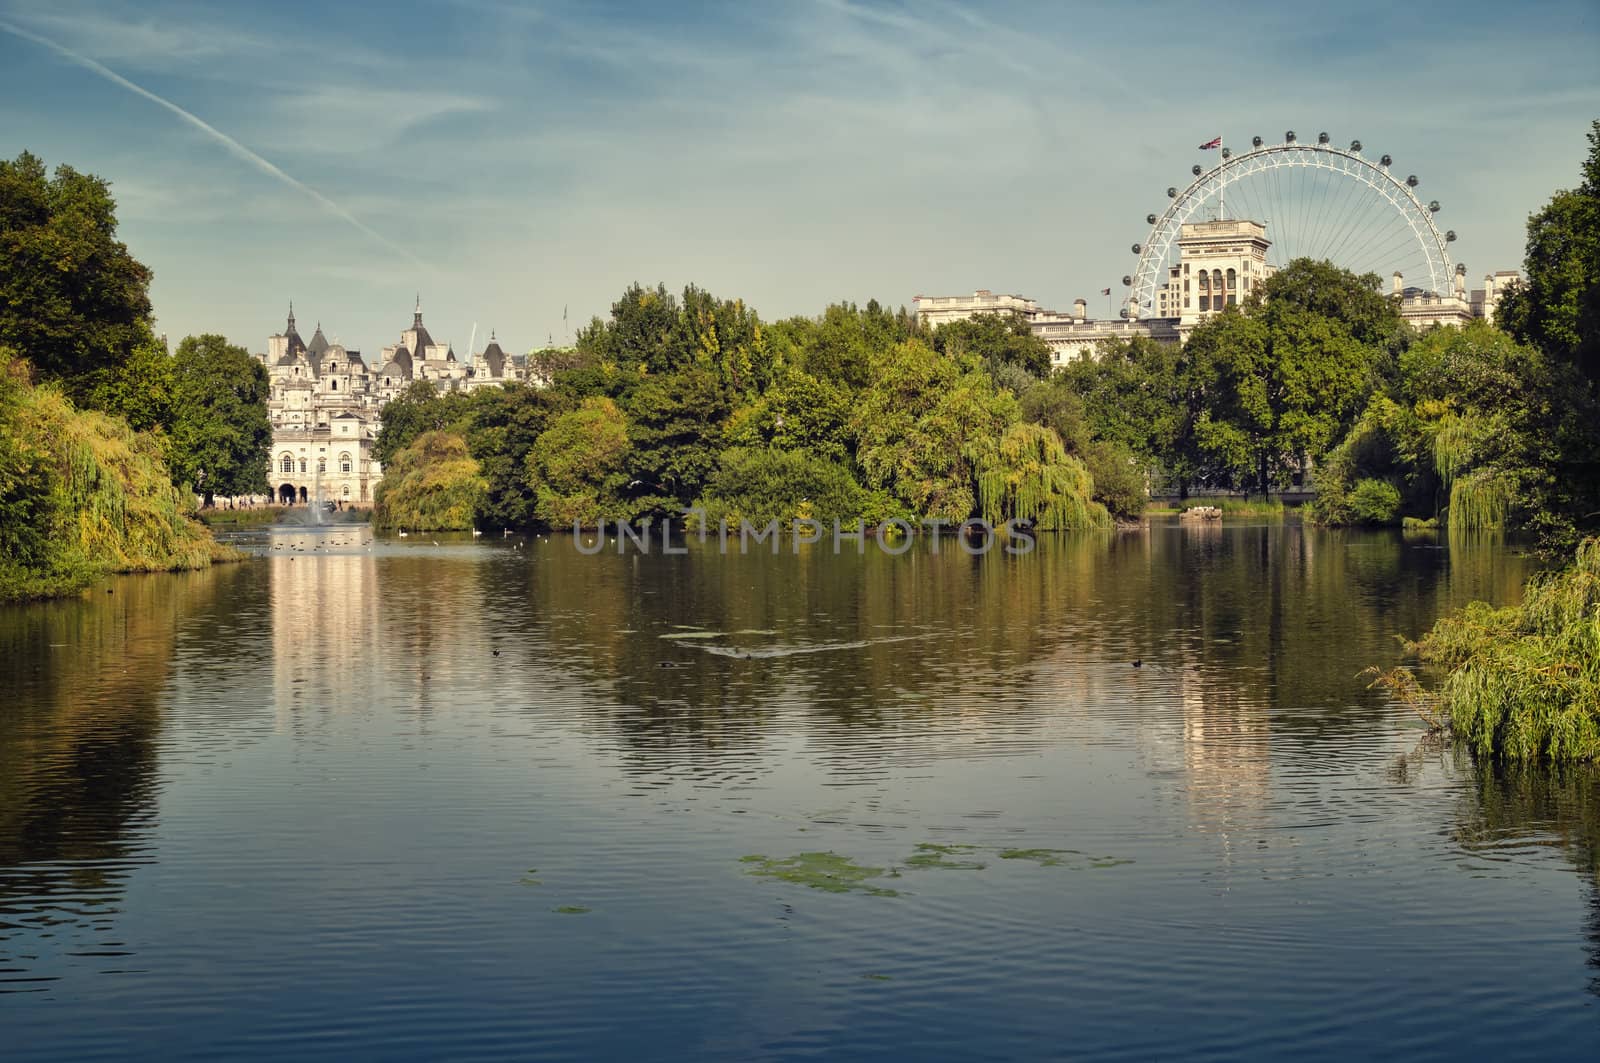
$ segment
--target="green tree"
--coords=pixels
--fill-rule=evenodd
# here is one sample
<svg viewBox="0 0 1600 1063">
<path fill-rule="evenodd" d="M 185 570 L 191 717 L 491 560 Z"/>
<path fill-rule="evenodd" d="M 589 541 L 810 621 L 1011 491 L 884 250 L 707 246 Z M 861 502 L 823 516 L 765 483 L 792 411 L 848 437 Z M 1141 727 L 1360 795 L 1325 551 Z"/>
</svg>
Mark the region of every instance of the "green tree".
<svg viewBox="0 0 1600 1063">
<path fill-rule="evenodd" d="M 597 317 L 577 335 L 577 352 L 596 363 L 606 363 L 627 369 L 643 369 L 648 372 L 667 373 L 692 361 L 690 338 L 681 327 L 677 301 L 663 284 L 648 290 L 635 282 L 614 305 L 608 322 Z"/>
<path fill-rule="evenodd" d="M 465 393 L 451 392 L 441 395 L 430 381 L 416 380 L 383 407 L 381 428 L 373 446 L 373 457 L 385 466 L 403 449 L 425 432 L 460 429 L 468 416 L 468 399 Z"/>
<path fill-rule="evenodd" d="M 717 375 L 707 368 L 696 366 L 663 376 L 649 376 L 634 390 L 625 405 L 630 445 L 627 467 L 630 476 L 627 491 L 636 501 L 632 509 L 640 514 L 673 515 L 699 496 L 724 447 L 723 428 L 730 409 L 727 394 Z"/>
<path fill-rule="evenodd" d="M 432 430 L 423 433 L 393 455 L 375 494 L 373 519 L 378 528 L 426 531 L 466 530 L 472 528 L 488 486 L 460 433 Z"/>
<path fill-rule="evenodd" d="M 119 370 L 148 339 L 151 309 L 147 291 L 151 274 L 116 237 L 115 204 L 106 181 L 62 165 L 50 176 L 41 160 L 25 151 L 14 160 L 0 160 L 0 343 L 25 355 L 45 379 L 58 380 L 72 398 L 85 402 L 104 372 Z"/>
<path fill-rule="evenodd" d="M 584 399 L 578 407 L 558 416 L 537 440 L 526 458 L 528 484 L 536 495 L 535 511 L 538 519 L 553 527 L 596 527 L 601 519 L 618 519 L 632 516 L 624 497 L 629 479 L 627 469 L 630 448 L 627 419 L 615 401 L 602 396 Z"/>
<path fill-rule="evenodd" d="M 1008 426 L 994 447 L 984 447 L 976 465 L 979 498 L 984 519 L 996 527 L 1010 519 L 1029 521 L 1042 530 L 1075 530 L 1107 526 L 1111 522 L 1105 508 L 1092 501 L 1092 482 L 1088 471 L 1081 461 L 1067 454 L 1055 432 L 1038 424 L 1021 423 Z"/>
<path fill-rule="evenodd" d="M 174 412 L 174 361 L 162 340 L 147 334 L 133 349 L 127 360 L 114 367 L 104 367 L 86 375 L 83 381 L 86 406 L 123 416 L 136 431 L 166 431 L 172 426 Z"/>
<path fill-rule="evenodd" d="M 536 522 L 536 495 L 526 476 L 527 457 L 538 437 L 567 406 L 565 396 L 557 392 L 513 383 L 497 388 L 481 388 L 470 393 L 470 413 L 464 429 L 467 444 L 487 485 L 477 520 L 480 527 L 527 528 Z"/>
<path fill-rule="evenodd" d="M 221 335 L 209 334 L 184 338 L 173 357 L 171 464 L 175 479 L 202 494 L 208 507 L 216 494 L 229 495 L 266 492 L 271 430 L 266 404 L 270 386 L 266 369 L 243 348 L 230 344 Z"/>
<path fill-rule="evenodd" d="M 1015 367 L 1036 378 L 1042 378 L 1051 371 L 1051 350 L 1048 344 L 1035 334 L 1020 313 L 1012 312 L 1007 314 L 979 314 L 967 319 L 943 324 L 934 329 L 930 338 L 931 346 L 939 353 L 954 357 L 970 354 L 982 359 L 994 374 L 1003 366 Z"/>
<path fill-rule="evenodd" d="M 840 384 L 816 378 L 795 368 L 784 368 L 763 395 L 733 412 L 727 428 L 727 441 L 732 446 L 753 449 L 771 447 L 781 450 L 802 450 L 832 462 L 843 463 L 850 459 L 849 426 L 852 394 Z"/>
<path fill-rule="evenodd" d="M 874 358 L 871 384 L 862 392 L 852 417 L 852 430 L 857 440 L 857 458 L 869 488 L 884 488 L 914 513 L 949 521 L 965 520 L 975 512 L 978 501 L 975 469 L 998 444 L 1002 431 L 1020 417 L 1017 402 L 1009 393 L 997 391 L 981 364 L 969 356 L 958 361 L 940 356 L 919 342 L 907 341 Z"/>
<path fill-rule="evenodd" d="M 1594 121 L 1588 134 L 1590 150 L 1581 170 L 1581 181 L 1576 189 L 1557 192 L 1543 209 L 1530 216 L 1524 266 L 1526 282 L 1514 287 L 1499 304 L 1498 322 L 1520 341 L 1535 346 L 1554 359 L 1574 365 L 1592 383 L 1600 383 L 1600 120 Z"/>
</svg>

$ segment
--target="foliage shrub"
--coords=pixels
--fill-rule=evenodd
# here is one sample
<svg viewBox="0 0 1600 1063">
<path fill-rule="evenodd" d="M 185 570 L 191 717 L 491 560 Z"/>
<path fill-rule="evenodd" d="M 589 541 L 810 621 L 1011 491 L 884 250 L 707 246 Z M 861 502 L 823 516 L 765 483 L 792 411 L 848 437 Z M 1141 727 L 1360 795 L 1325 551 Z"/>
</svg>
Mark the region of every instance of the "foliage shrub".
<svg viewBox="0 0 1600 1063">
<path fill-rule="evenodd" d="M 1386 481 L 1367 477 L 1357 482 L 1349 496 L 1349 506 L 1355 522 L 1368 525 L 1389 526 L 1399 522 L 1401 499 L 1399 488 Z"/>
<path fill-rule="evenodd" d="M 1408 644 L 1424 663 L 1444 670 L 1444 678 L 1432 692 L 1422 687 L 1412 674 L 1402 669 L 1380 674 L 1377 680 L 1415 706 L 1429 721 L 1452 730 L 1478 754 L 1516 761 L 1590 761 L 1600 758 L 1600 540 L 1588 539 L 1578 548 L 1575 564 L 1563 572 L 1537 576 L 1529 582 L 1522 605 L 1497 609 L 1479 601 L 1440 621 L 1419 642 Z"/>
</svg>

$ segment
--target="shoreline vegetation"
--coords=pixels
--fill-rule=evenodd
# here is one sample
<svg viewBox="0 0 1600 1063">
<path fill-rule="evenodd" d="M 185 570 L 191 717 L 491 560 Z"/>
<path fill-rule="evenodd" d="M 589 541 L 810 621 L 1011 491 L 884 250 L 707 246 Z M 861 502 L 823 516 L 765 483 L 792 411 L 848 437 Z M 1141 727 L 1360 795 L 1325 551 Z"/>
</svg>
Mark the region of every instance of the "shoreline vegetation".
<svg viewBox="0 0 1600 1063">
<path fill-rule="evenodd" d="M 1600 539 L 1590 538 L 1580 546 L 1571 567 L 1531 578 L 1522 604 L 1498 609 L 1480 601 L 1438 621 L 1429 633 L 1405 646 L 1425 667 L 1443 673 L 1432 689 L 1426 688 L 1410 668 L 1369 669 L 1375 685 L 1390 691 L 1436 730 L 1447 732 L 1467 745 L 1477 755 L 1513 761 L 1593 761 L 1600 758 Z"/>
<path fill-rule="evenodd" d="M 57 390 L 29 383 L 26 366 L 0 351 L 0 481 L 6 485 L 0 526 L 0 602 L 69 595 L 110 573 L 190 570 L 242 556 L 219 543 L 191 515 L 191 496 L 175 486 L 154 438 L 131 430 L 124 420 L 100 412 L 79 410 Z"/>
</svg>

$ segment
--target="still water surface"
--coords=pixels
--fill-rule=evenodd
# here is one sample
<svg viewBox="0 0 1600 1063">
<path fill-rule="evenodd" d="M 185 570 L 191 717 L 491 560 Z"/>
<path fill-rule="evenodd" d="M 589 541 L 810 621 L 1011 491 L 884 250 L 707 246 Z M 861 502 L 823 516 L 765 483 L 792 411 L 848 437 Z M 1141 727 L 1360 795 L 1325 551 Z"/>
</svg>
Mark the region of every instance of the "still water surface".
<svg viewBox="0 0 1600 1063">
<path fill-rule="evenodd" d="M 199 574 L 122 578 L 86 600 L 0 610 L 0 1035 L 5 1059 L 568 1059 L 1368 1057 L 1592 1058 L 1600 1031 L 1599 777 L 1592 771 L 1492 772 L 1428 741 L 1406 712 L 1365 689 L 1360 668 L 1397 659 L 1396 633 L 1420 633 L 1441 611 L 1475 597 L 1512 601 L 1529 567 L 1512 550 L 1277 526 L 1188 529 L 1159 524 L 1144 535 L 1047 540 L 1032 557 L 878 554 L 581 556 L 569 539 L 375 542 L 364 527 L 247 537 L 260 559 Z M 829 851 L 875 877 L 830 880 L 842 893 L 757 874 L 771 860 Z"/>
</svg>

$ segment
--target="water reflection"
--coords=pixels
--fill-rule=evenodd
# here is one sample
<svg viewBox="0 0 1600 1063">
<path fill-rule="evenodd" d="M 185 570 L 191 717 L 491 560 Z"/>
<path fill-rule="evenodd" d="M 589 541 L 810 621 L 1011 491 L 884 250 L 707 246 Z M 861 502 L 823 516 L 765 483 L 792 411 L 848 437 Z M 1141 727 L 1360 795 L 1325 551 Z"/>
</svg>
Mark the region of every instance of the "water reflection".
<svg viewBox="0 0 1600 1063">
<path fill-rule="evenodd" d="M 172 684 L 175 650 L 186 623 L 215 634 L 204 622 L 214 602 L 247 575 L 238 567 L 175 576 L 121 578 L 84 599 L 0 610 L 0 660 L 6 661 L 5 698 L 0 704 L 0 991 L 26 991 L 59 978 L 80 959 L 102 972 L 122 969 L 131 950 L 116 929 L 116 918 L 130 876 L 156 856 L 148 839 L 156 817 L 162 701 Z"/>
<path fill-rule="evenodd" d="M 1187 528 L 1169 522 L 1135 535 L 1047 538 L 1032 556 L 972 558 L 956 549 L 726 556 L 692 543 L 686 556 L 580 555 L 569 541 L 376 540 L 364 529 L 246 535 L 259 560 L 206 574 L 121 580 L 109 596 L 0 612 L 0 641 L 13 702 L 0 707 L 0 912 L 0 988 L 44 990 L 127 1036 L 94 995 L 99 971 L 145 972 L 118 1001 L 156 1013 L 185 994 L 226 1002 L 194 1044 L 219 1056 L 349 1052 L 378 1014 L 411 1055 L 438 1054 L 455 1015 L 477 1015 L 488 1046 L 532 1045 L 572 1056 L 650 1054 L 607 1017 L 751 1055 L 793 1036 L 920 1056 L 904 1016 L 937 1012 L 977 1033 L 944 1053 L 1036 1055 L 1070 1033 L 1086 1048 L 1163 1056 L 1190 1036 L 1220 1057 L 1295 1047 L 1293 1029 L 1331 1030 L 1321 1055 L 1366 1048 L 1351 1017 L 1436 1048 L 1454 1027 L 1411 1014 L 1404 977 L 1369 960 L 1381 948 L 1466 966 L 1499 943 L 1491 919 L 1543 914 L 1547 923 L 1512 944 L 1557 993 L 1574 980 L 1556 949 L 1572 945 L 1581 915 L 1551 902 L 1550 867 L 1579 867 L 1589 890 L 1587 941 L 1600 957 L 1594 773 L 1497 772 L 1416 742 L 1405 713 L 1367 690 L 1360 668 L 1397 657 L 1395 641 L 1469 598 L 1514 599 L 1524 563 L 1493 544 L 1444 549 L 1391 535 L 1317 532 L 1289 524 Z M 923 872 L 877 909 L 774 893 L 741 875 L 740 855 L 830 850 L 882 867 L 933 841 L 979 846 L 984 872 Z M 1114 868 L 1026 866 L 994 856 L 1006 845 L 1112 855 Z M 689 1009 L 661 1002 L 663 983 L 719 1012 L 714 1029 L 683 1029 Z M 860 973 L 889 967 L 899 978 L 864 998 Z M 1497 975 L 1485 965 L 1471 991 L 1486 994 Z M 569 905 L 586 916 L 539 918 Z"/>
</svg>

